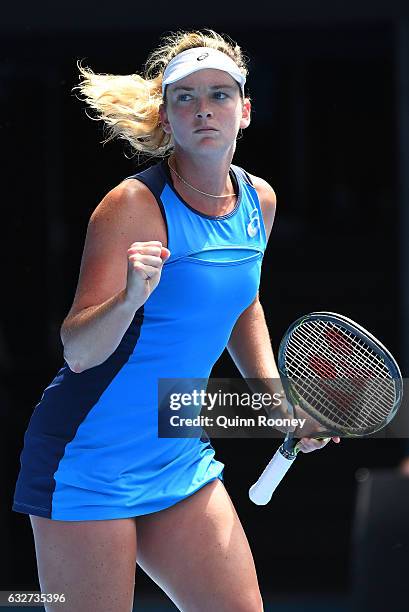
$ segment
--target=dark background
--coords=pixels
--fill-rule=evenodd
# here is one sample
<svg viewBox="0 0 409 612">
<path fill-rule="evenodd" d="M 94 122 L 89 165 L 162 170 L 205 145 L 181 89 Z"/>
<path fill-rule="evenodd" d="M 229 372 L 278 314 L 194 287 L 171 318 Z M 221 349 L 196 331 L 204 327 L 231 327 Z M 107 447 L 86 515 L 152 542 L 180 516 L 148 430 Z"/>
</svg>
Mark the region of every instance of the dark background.
<svg viewBox="0 0 409 612">
<path fill-rule="evenodd" d="M 408 297 L 407 282 L 409 207 L 409 10 L 397 2 L 299 2 L 287 0 L 269 8 L 256 1 L 250 5 L 180 4 L 172 10 L 166 2 L 144 7 L 125 0 L 116 9 L 109 3 L 81 6 L 79 2 L 9 6 L 3 10 L 0 26 L 0 123 L 2 186 L 2 323 L 0 331 L 1 401 L 3 431 L 1 483 L 2 590 L 38 588 L 33 542 L 28 517 L 10 511 L 24 433 L 33 408 L 63 362 L 59 328 L 73 300 L 88 217 L 105 194 L 125 177 L 145 167 L 123 155 L 130 150 L 120 141 L 102 146 L 102 124 L 90 121 L 71 90 L 78 82 L 77 59 L 97 72 L 128 74 L 140 70 L 147 55 L 165 31 L 209 27 L 235 38 L 250 58 L 248 85 L 253 105 L 253 122 L 238 144 L 235 162 L 272 183 L 278 198 L 276 222 L 264 260 L 260 293 L 275 351 L 285 329 L 299 315 L 316 310 L 340 312 L 362 324 L 383 341 L 400 362 L 405 376 L 409 371 Z M 405 445 L 397 440 L 346 441 L 302 458 L 268 507 L 256 508 L 246 493 L 277 445 L 271 440 L 214 440 L 217 457 L 226 464 L 225 482 L 250 540 L 263 593 L 286 602 L 309 593 L 318 603 L 325 594 L 333 610 L 349 596 L 353 574 L 353 531 L 358 468 L 396 467 Z M 218 378 L 239 374 L 226 351 L 212 372 Z M 160 597 L 159 589 L 138 570 L 137 593 Z M 307 609 L 305 603 L 293 609 Z"/>
</svg>

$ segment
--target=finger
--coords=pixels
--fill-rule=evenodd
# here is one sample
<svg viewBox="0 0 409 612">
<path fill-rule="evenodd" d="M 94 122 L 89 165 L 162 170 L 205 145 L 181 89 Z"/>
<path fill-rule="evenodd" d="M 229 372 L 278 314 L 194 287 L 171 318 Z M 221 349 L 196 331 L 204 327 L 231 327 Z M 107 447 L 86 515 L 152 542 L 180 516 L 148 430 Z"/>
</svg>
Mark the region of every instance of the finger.
<svg viewBox="0 0 409 612">
<path fill-rule="evenodd" d="M 149 255 L 160 256 L 161 252 L 164 247 L 153 245 L 138 245 L 140 246 L 133 245 L 127 250 L 128 254 L 139 253 L 145 254 Z"/>
<path fill-rule="evenodd" d="M 159 255 L 165 259 L 167 259 L 169 258 L 171 254 L 170 250 L 165 247 L 162 247 L 161 254 Z"/>
<path fill-rule="evenodd" d="M 333 442 L 338 443 L 340 443 L 340 437 L 338 436 L 333 437 L 331 438 Z"/>
<path fill-rule="evenodd" d="M 138 261 L 143 264 L 159 268 L 162 264 L 162 258 L 151 255 L 147 255 L 138 253 L 129 256 L 129 260 L 134 261 Z"/>
<path fill-rule="evenodd" d="M 300 450 L 305 453 L 310 452 L 321 449 L 327 445 L 331 438 L 327 438 L 323 440 L 319 440 L 311 438 L 302 438 L 298 444 Z"/>
<path fill-rule="evenodd" d="M 163 245 L 161 241 L 157 241 L 153 240 L 154 241 L 137 241 L 131 244 L 129 248 L 136 247 L 134 248 L 139 248 L 143 246 L 154 246 L 155 248 L 159 246 L 159 247 L 163 247 Z"/>
</svg>

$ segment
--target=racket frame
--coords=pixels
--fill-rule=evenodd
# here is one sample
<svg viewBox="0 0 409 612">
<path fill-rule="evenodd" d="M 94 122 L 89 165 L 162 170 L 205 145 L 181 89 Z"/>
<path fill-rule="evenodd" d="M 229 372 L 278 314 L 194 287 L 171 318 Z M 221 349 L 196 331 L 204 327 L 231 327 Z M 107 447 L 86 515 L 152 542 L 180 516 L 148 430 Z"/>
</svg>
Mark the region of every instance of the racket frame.
<svg viewBox="0 0 409 612">
<path fill-rule="evenodd" d="M 320 438 L 338 435 L 345 437 L 361 437 L 374 433 L 387 425 L 394 417 L 401 403 L 403 391 L 403 382 L 399 367 L 393 356 L 380 341 L 364 328 L 345 316 L 326 311 L 318 311 L 303 316 L 293 322 L 287 330 L 282 339 L 279 347 L 277 363 L 287 398 L 293 406 L 298 404 L 302 409 L 326 429 L 318 433 Z M 318 411 L 301 397 L 290 381 L 285 364 L 286 349 L 294 330 L 306 321 L 322 320 L 342 326 L 369 345 L 381 357 L 389 371 L 394 382 L 395 398 L 394 406 L 384 420 L 372 426 L 361 429 L 356 433 L 341 425 L 336 425 Z M 289 451 L 296 444 L 296 440 L 291 440 L 292 436 L 288 434 L 285 443 Z"/>
</svg>

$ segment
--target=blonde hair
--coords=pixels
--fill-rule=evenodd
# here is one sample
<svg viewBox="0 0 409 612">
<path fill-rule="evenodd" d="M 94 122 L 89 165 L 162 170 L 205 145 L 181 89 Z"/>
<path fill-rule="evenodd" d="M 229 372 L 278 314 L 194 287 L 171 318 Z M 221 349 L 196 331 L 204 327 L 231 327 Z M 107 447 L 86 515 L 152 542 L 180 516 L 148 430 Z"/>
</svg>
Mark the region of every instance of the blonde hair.
<svg viewBox="0 0 409 612">
<path fill-rule="evenodd" d="M 108 129 L 103 145 L 117 137 L 128 142 L 135 154 L 141 153 L 162 158 L 173 148 L 172 136 L 163 131 L 160 124 L 159 107 L 164 101 L 162 95 L 162 79 L 163 73 L 170 60 L 181 52 L 194 47 L 210 47 L 223 52 L 235 61 L 243 74 L 247 76 L 246 60 L 240 47 L 226 35 L 221 35 L 210 29 L 189 32 L 179 31 L 164 36 L 159 47 L 151 52 L 144 66 L 144 75 L 134 74 L 126 75 L 96 74 L 89 68 L 84 68 L 78 60 L 77 65 L 82 77 L 81 83 L 72 90 L 79 90 L 83 100 L 96 112 L 95 120 L 103 120 Z"/>
</svg>

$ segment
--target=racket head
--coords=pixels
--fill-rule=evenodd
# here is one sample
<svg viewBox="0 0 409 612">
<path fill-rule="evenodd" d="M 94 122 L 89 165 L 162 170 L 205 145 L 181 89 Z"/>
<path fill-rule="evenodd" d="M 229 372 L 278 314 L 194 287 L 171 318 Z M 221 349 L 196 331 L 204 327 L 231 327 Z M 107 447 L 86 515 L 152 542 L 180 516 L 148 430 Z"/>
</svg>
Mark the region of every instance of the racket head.
<svg viewBox="0 0 409 612">
<path fill-rule="evenodd" d="M 291 325 L 281 341 L 278 353 L 278 366 L 289 402 L 299 406 L 320 425 L 319 437 L 339 435 L 346 437 L 359 437 L 372 434 L 386 426 L 394 417 L 402 401 L 403 383 L 399 367 L 395 359 L 382 343 L 364 328 L 345 316 L 323 310 L 302 316 Z"/>
</svg>

